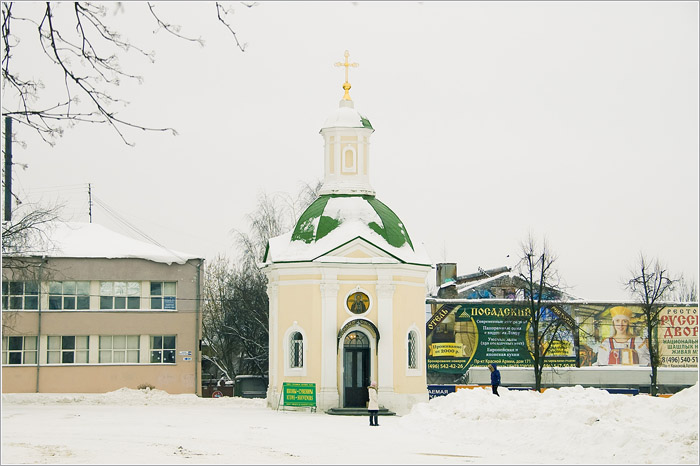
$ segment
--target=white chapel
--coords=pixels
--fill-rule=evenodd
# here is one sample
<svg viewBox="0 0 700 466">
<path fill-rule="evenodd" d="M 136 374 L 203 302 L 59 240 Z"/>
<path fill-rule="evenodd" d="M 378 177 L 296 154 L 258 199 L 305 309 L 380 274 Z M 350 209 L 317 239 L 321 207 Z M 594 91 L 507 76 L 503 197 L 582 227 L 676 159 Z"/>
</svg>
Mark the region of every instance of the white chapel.
<svg viewBox="0 0 700 466">
<path fill-rule="evenodd" d="M 261 266 L 268 279 L 269 311 L 269 372 L 268 405 L 277 408 L 283 383 L 314 383 L 316 388 L 316 400 L 318 409 L 365 407 L 368 399 L 367 387 L 371 381 L 378 381 L 380 406 L 400 414 L 407 412 L 414 403 L 428 401 L 425 361 L 425 312 L 426 278 L 432 266 L 423 246 L 412 239 L 398 216 L 377 198 L 370 182 L 370 138 L 374 130 L 368 119 L 359 113 L 349 95 L 348 68 L 358 64 L 348 62 L 348 51 L 343 62 L 335 65 L 345 67 L 345 93 L 337 108 L 325 121 L 320 131 L 324 141 L 324 180 L 319 196 L 301 215 L 292 231 L 270 240 Z"/>
</svg>

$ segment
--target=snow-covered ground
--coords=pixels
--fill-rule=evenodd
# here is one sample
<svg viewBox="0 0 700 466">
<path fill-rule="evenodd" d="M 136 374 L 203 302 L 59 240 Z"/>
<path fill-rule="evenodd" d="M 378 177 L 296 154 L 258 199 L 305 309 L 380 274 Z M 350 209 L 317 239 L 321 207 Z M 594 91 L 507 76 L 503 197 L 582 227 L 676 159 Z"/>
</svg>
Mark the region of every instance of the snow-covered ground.
<svg viewBox="0 0 700 466">
<path fill-rule="evenodd" d="M 501 389 L 500 399 L 484 389 L 462 390 L 417 406 L 406 416 L 379 417 L 380 427 L 369 427 L 367 417 L 349 417 L 297 411 L 276 411 L 266 408 L 263 401 L 234 398 L 207 399 L 189 395 L 171 395 L 158 390 L 144 391 L 125 388 L 105 394 L 2 394 L 2 464 L 32 463 L 53 464 L 310 464 L 560 464 L 698 464 L 698 384 L 669 398 L 616 395 L 592 388 L 572 387 L 538 393 Z"/>
</svg>

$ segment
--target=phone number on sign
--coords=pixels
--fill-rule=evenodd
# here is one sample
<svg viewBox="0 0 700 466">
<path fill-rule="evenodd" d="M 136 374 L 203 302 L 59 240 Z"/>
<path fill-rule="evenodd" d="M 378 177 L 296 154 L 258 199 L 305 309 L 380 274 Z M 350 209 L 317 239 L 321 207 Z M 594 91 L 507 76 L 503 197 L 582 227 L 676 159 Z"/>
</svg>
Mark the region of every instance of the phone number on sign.
<svg viewBox="0 0 700 466">
<path fill-rule="evenodd" d="M 661 363 L 664 364 L 666 363 L 671 364 L 687 363 L 688 364 L 698 364 L 698 357 L 696 356 L 681 357 L 675 356 L 669 357 L 661 357 Z"/>
<path fill-rule="evenodd" d="M 430 369 L 436 370 L 439 369 L 462 369 L 463 365 L 459 363 L 444 363 L 440 362 L 442 363 L 428 363 L 427 367 L 430 371 Z"/>
</svg>

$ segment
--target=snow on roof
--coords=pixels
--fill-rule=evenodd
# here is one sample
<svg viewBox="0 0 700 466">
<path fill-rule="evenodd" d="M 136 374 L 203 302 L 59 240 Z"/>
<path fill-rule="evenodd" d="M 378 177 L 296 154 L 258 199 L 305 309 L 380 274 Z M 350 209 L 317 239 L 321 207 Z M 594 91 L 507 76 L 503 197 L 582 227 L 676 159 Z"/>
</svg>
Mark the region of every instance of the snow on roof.
<svg viewBox="0 0 700 466">
<path fill-rule="evenodd" d="M 345 101 L 341 100 L 339 108 L 329 115 L 323 124 L 322 128 L 340 127 L 363 128 L 373 129 L 369 121 L 356 110 L 355 111 L 353 101 Z"/>
<path fill-rule="evenodd" d="M 150 243 L 134 239 L 108 229 L 104 226 L 93 223 L 75 222 L 56 222 L 46 226 L 34 250 L 21 255 L 30 256 L 43 255 L 47 257 L 62 258 L 135 258 L 144 259 L 156 262 L 170 264 L 174 263 L 183 264 L 188 260 L 201 258 L 199 256 L 175 251 Z"/>
<path fill-rule="evenodd" d="M 292 231 L 271 239 L 270 238 L 266 264 L 277 262 L 302 262 L 306 261 L 329 262 L 339 262 L 338 257 L 321 257 L 326 254 L 359 237 L 392 256 L 402 262 L 414 264 L 431 265 L 430 260 L 423 244 L 414 242 L 414 250 L 408 243 L 404 243 L 400 248 L 392 246 L 380 235 L 371 229 L 363 219 L 348 217 L 348 212 L 344 212 L 345 217 L 339 226 L 318 240 L 308 243 L 299 240 L 291 241 Z M 356 262 L 377 263 L 377 258 L 360 259 L 356 258 L 343 258 L 343 262 Z"/>
<path fill-rule="evenodd" d="M 266 264 L 278 262 L 302 262 L 306 261 L 329 262 L 358 262 L 369 263 L 388 262 L 374 258 L 361 259 L 357 258 L 340 258 L 332 256 L 322 256 L 359 237 L 394 257 L 402 262 L 414 264 L 430 265 L 430 260 L 422 243 L 415 243 L 415 251 L 406 243 L 400 248 L 393 247 L 386 242 L 383 237 L 373 231 L 361 222 L 346 222 L 318 241 L 308 244 L 302 241 L 290 241 L 292 232 L 291 231 L 277 237 L 270 239 Z"/>
<path fill-rule="evenodd" d="M 326 262 L 383 263 L 398 261 L 413 264 L 430 265 L 430 260 L 423 244 L 412 242 L 403 224 L 391 210 L 372 196 L 340 196 L 328 195 L 319 197 L 300 217 L 294 230 L 270 240 L 265 263 L 311 261 Z M 384 258 L 343 258 L 325 255 L 359 237 L 396 259 Z M 319 231 L 321 219 L 326 222 L 326 226 Z"/>
<path fill-rule="evenodd" d="M 464 284 L 457 283 L 457 289 L 458 293 L 462 294 L 468 290 L 476 288 L 482 286 L 491 282 L 507 276 L 513 278 L 517 277 L 517 274 L 513 273 L 509 271 L 505 271 L 495 275 L 486 277 L 480 280 L 471 281 Z"/>
</svg>

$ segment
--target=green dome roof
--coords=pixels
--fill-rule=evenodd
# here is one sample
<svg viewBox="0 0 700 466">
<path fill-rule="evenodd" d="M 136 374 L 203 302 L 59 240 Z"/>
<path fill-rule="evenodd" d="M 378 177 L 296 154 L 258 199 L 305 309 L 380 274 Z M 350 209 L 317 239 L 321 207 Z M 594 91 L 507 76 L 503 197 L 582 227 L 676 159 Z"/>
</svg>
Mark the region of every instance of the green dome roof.
<svg viewBox="0 0 700 466">
<path fill-rule="evenodd" d="M 369 229 L 380 236 L 390 245 L 396 248 L 401 248 L 407 243 L 413 251 L 413 245 L 404 224 L 391 209 L 373 196 L 369 195 L 330 195 L 320 195 L 301 215 L 292 233 L 291 242 L 300 241 L 309 244 L 317 241 L 339 228 L 353 228 L 357 230 L 357 237 Z"/>
</svg>

